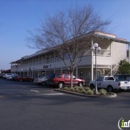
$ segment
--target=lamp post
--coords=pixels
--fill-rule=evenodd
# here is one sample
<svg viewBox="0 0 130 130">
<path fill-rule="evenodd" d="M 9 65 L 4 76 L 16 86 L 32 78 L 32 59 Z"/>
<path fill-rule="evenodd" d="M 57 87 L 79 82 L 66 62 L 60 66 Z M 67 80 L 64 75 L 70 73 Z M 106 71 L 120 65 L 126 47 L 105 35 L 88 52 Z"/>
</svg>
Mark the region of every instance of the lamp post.
<svg viewBox="0 0 130 130">
<path fill-rule="evenodd" d="M 91 49 L 94 51 L 95 55 L 95 94 L 98 94 L 97 83 L 97 51 L 100 51 L 101 49 L 102 48 L 98 46 L 98 43 L 94 43 Z"/>
</svg>

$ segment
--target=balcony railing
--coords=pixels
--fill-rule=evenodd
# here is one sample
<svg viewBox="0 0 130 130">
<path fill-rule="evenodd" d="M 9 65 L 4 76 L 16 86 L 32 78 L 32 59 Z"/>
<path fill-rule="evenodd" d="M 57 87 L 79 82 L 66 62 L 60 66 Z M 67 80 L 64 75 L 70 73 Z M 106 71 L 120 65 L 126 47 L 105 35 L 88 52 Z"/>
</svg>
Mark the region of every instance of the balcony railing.
<svg viewBox="0 0 130 130">
<path fill-rule="evenodd" d="M 102 49 L 101 50 L 96 52 L 96 55 L 106 57 L 110 57 L 111 55 L 111 51 L 110 50 Z M 95 51 L 93 51 L 93 52 L 95 56 Z"/>
<path fill-rule="evenodd" d="M 16 69 L 21 68 L 34 66 L 47 64 L 51 64 L 59 62 L 61 62 L 61 60 L 57 57 L 58 58 L 54 58 L 54 60 L 48 60 L 48 63 L 47 61 L 43 59 L 39 61 L 30 63 L 22 64 L 16 67 L 15 65 L 13 66 L 12 64 L 11 68 L 14 69 Z M 111 57 L 111 51 L 110 50 L 102 49 L 98 52 L 96 52 L 97 55 L 101 57 Z M 84 59 L 86 56 L 86 58 L 91 55 L 91 49 L 87 51 L 86 52 L 82 59 Z M 95 53 L 93 50 L 93 55 L 95 55 Z"/>
</svg>

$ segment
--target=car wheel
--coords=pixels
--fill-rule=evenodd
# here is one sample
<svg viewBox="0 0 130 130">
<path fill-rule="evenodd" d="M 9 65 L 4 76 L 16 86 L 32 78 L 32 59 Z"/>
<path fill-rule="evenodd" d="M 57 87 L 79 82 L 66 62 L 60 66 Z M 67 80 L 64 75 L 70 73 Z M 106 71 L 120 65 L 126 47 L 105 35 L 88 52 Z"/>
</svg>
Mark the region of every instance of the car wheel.
<svg viewBox="0 0 130 130">
<path fill-rule="evenodd" d="M 63 82 L 59 82 L 58 86 L 59 88 L 63 88 L 64 87 L 64 83 Z"/>
<path fill-rule="evenodd" d="M 95 87 L 92 83 L 90 86 L 91 89 L 94 89 Z"/>
<path fill-rule="evenodd" d="M 78 83 L 79 87 L 83 87 L 83 86 L 82 82 L 80 82 Z"/>
<path fill-rule="evenodd" d="M 113 87 L 112 86 L 108 86 L 107 89 L 108 92 L 112 92 L 113 91 Z"/>
<path fill-rule="evenodd" d="M 23 79 L 18 80 L 21 82 L 22 80 Z"/>
</svg>

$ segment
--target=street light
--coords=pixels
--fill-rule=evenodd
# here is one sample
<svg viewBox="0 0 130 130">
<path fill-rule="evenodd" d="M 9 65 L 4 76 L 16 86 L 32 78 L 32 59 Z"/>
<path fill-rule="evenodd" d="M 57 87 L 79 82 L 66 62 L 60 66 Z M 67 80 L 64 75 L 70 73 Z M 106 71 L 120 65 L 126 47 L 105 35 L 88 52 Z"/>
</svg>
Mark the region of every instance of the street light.
<svg viewBox="0 0 130 130">
<path fill-rule="evenodd" d="M 101 49 L 102 48 L 98 46 L 98 43 L 94 43 L 91 49 L 95 52 L 95 94 L 98 94 L 97 83 L 97 51 L 100 51 Z"/>
</svg>

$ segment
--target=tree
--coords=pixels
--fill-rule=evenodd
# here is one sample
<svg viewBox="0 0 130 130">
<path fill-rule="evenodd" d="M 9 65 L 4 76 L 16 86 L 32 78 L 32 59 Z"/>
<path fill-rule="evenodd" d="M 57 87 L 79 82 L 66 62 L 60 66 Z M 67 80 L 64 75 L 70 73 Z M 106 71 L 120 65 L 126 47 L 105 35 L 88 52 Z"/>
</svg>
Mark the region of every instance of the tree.
<svg viewBox="0 0 130 130">
<path fill-rule="evenodd" d="M 72 79 L 75 67 L 78 65 L 87 49 L 91 47 L 90 40 L 91 42 L 91 33 L 96 30 L 104 30 L 109 25 L 110 21 L 106 20 L 106 21 L 101 20 L 101 16 L 94 12 L 94 10 L 91 5 L 87 5 L 89 6 L 69 8 L 65 11 L 59 11 L 53 16 L 48 16 L 45 20 L 41 22 L 41 27 L 37 28 L 36 33 L 31 33 L 31 39 L 33 42 L 36 48 L 45 48 L 49 50 L 54 52 L 64 63 L 66 67 L 69 71 L 71 75 L 71 87 L 73 87 L 73 81 Z M 68 65 L 68 61 L 69 59 L 69 63 Z M 68 58 L 68 60 L 65 59 Z"/>
<path fill-rule="evenodd" d="M 124 59 L 125 60 L 121 60 L 119 64 L 119 69 L 118 70 L 120 74 L 130 74 L 130 63 L 128 62 Z"/>
</svg>

